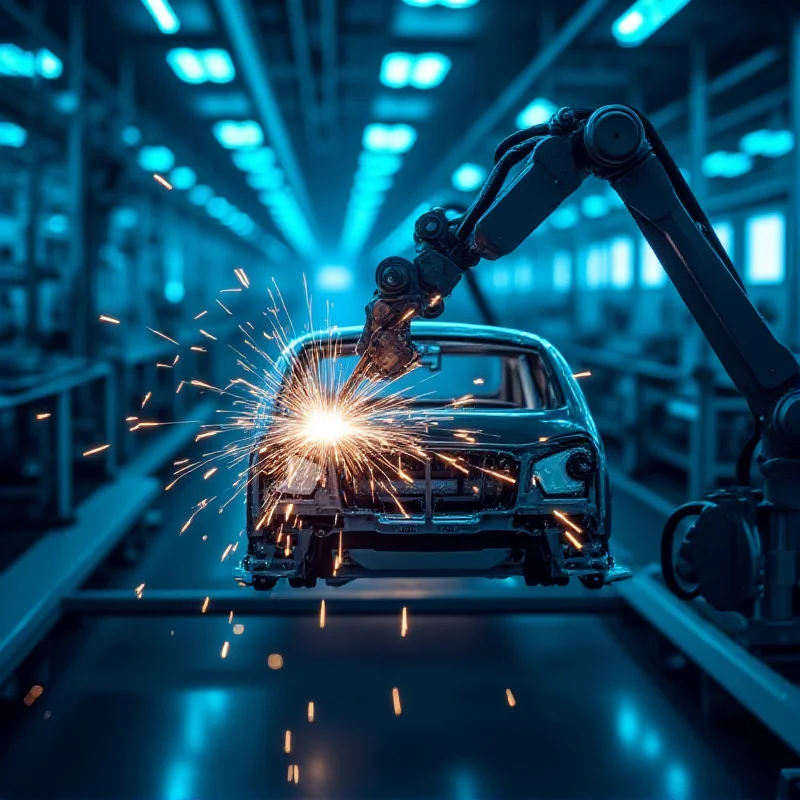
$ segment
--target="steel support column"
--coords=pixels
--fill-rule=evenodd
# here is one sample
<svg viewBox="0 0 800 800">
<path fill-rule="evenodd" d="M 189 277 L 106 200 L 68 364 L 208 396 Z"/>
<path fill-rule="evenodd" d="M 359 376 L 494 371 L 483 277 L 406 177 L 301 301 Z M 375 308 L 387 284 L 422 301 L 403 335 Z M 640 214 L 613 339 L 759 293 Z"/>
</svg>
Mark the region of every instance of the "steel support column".
<svg viewBox="0 0 800 800">
<path fill-rule="evenodd" d="M 791 157 L 790 199 L 787 232 L 786 284 L 790 301 L 787 305 L 788 311 L 787 328 L 789 344 L 796 348 L 800 343 L 800 305 L 798 301 L 800 290 L 800 142 L 796 141 Z M 800 11 L 793 15 L 790 37 L 790 129 L 794 132 L 796 139 L 800 137 Z"/>
<path fill-rule="evenodd" d="M 337 37 L 338 29 L 337 0 L 321 0 L 320 11 L 320 41 L 322 61 L 322 90 L 323 116 L 329 140 L 336 141 L 338 112 L 337 103 L 338 73 L 338 42 Z"/>
<path fill-rule="evenodd" d="M 287 0 L 287 12 L 292 49 L 294 54 L 295 70 L 301 104 L 301 112 L 305 125 L 307 143 L 313 148 L 317 143 L 319 115 L 315 87 L 307 22 L 304 5 L 304 0 Z"/>
</svg>

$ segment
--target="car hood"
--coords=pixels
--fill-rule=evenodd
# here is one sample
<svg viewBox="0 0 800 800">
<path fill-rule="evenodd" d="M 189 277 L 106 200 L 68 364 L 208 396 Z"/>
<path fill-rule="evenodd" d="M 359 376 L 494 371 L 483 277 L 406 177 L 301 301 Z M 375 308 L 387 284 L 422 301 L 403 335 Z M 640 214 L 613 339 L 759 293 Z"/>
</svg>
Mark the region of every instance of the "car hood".
<svg viewBox="0 0 800 800">
<path fill-rule="evenodd" d="M 593 433 L 583 422 L 571 416 L 566 409 L 546 411 L 488 410 L 478 409 L 446 409 L 427 413 L 425 418 L 436 424 L 430 425 L 426 444 L 446 444 L 450 446 L 480 448 L 514 448 L 538 445 L 543 438 L 551 443 L 559 438 L 581 435 L 594 439 Z M 456 431 L 469 431 L 476 441 L 472 443 L 452 436 Z"/>
</svg>

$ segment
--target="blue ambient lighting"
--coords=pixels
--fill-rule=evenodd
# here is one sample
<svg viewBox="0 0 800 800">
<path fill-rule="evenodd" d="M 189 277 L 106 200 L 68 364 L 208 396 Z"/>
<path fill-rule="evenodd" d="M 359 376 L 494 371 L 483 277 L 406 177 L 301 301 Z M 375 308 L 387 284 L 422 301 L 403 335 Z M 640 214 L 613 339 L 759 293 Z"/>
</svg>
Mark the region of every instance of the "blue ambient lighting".
<svg viewBox="0 0 800 800">
<path fill-rule="evenodd" d="M 358 164 L 360 169 L 376 175 L 392 175 L 399 171 L 403 162 L 401 157 L 397 155 L 362 152 L 359 156 Z"/>
<path fill-rule="evenodd" d="M 386 192 L 392 187 L 394 180 L 392 176 L 359 171 L 355 174 L 354 181 L 354 188 L 362 192 Z"/>
<path fill-rule="evenodd" d="M 458 190 L 464 192 L 470 192 L 475 190 L 482 185 L 486 177 L 486 170 L 479 166 L 471 163 L 465 163 L 455 170 L 451 178 L 453 186 Z"/>
<path fill-rule="evenodd" d="M 283 183 L 283 172 L 278 168 L 271 168 L 261 172 L 252 172 L 245 177 L 248 184 L 252 188 L 260 191 L 277 189 L 281 187 Z"/>
<path fill-rule="evenodd" d="M 131 230 L 137 226 L 139 222 L 139 214 L 135 208 L 127 207 L 118 207 L 111 213 L 111 225 L 122 230 Z"/>
<path fill-rule="evenodd" d="M 745 269 L 745 281 L 751 284 L 765 285 L 782 283 L 785 278 L 786 220 L 782 212 L 770 212 L 750 217 L 745 224 L 745 240 L 746 246 Z"/>
<path fill-rule="evenodd" d="M 468 8 L 476 5 L 481 0 L 403 0 L 409 6 L 424 8 L 439 5 L 451 9 L 459 9 Z"/>
<path fill-rule="evenodd" d="M 402 88 L 409 86 L 419 89 L 430 89 L 440 85 L 450 70 L 452 61 L 445 55 L 440 53 L 427 53 L 416 55 L 400 52 L 394 52 L 386 55 L 383 60 L 381 68 L 380 79 L 383 84 L 391 88 Z"/>
<path fill-rule="evenodd" d="M 215 219 L 221 219 L 227 215 L 231 207 L 227 200 L 221 197 L 213 197 L 206 203 L 205 207 L 208 214 Z"/>
<path fill-rule="evenodd" d="M 556 209 L 551 215 L 549 220 L 551 225 L 558 230 L 564 230 L 575 226 L 579 221 L 579 214 L 577 208 L 572 205 L 567 205 Z"/>
<path fill-rule="evenodd" d="M 54 108 L 60 113 L 67 115 L 73 114 L 77 111 L 79 104 L 77 93 L 72 91 L 63 91 L 52 94 L 52 103 Z"/>
<path fill-rule="evenodd" d="M 138 163 L 141 168 L 150 172 L 165 172 L 171 170 L 175 163 L 175 157 L 171 150 L 163 146 L 145 146 L 139 151 L 138 158 Z"/>
<path fill-rule="evenodd" d="M 19 148 L 23 147 L 27 140 L 27 131 L 18 124 L 8 121 L 0 121 L 0 146 Z"/>
<path fill-rule="evenodd" d="M 176 15 L 167 0 L 141 0 L 152 16 L 162 33 L 169 34 L 175 34 L 180 28 L 180 23 Z"/>
<path fill-rule="evenodd" d="M 121 133 L 121 140 L 126 146 L 131 147 L 138 145 L 142 139 L 141 131 L 136 126 L 126 126 Z"/>
<path fill-rule="evenodd" d="M 792 151 L 795 143 L 795 137 L 792 130 L 772 130 L 762 129 L 747 134 L 740 141 L 740 149 L 748 155 L 775 158 L 781 157 Z"/>
<path fill-rule="evenodd" d="M 536 98 L 517 115 L 515 122 L 518 128 L 522 129 L 548 122 L 558 109 L 553 103 L 544 98 Z"/>
<path fill-rule="evenodd" d="M 411 121 L 425 120 L 433 114 L 435 106 L 430 97 L 404 94 L 381 94 L 374 101 L 372 105 L 372 116 L 378 120 L 385 120 L 393 122 L 398 120 Z"/>
<path fill-rule="evenodd" d="M 567 291 L 571 288 L 572 282 L 572 255 L 570 251 L 564 250 L 555 253 L 553 259 L 553 285 L 555 290 L 563 292 Z"/>
<path fill-rule="evenodd" d="M 252 120 L 240 121 L 223 120 L 214 124 L 213 129 L 214 135 L 223 147 L 230 149 L 252 148 L 260 146 L 264 140 L 263 131 L 258 122 Z"/>
<path fill-rule="evenodd" d="M 316 274 L 316 283 L 318 291 L 331 292 L 346 292 L 352 288 L 354 281 L 353 271 L 350 267 L 335 265 L 321 267 Z"/>
<path fill-rule="evenodd" d="M 242 150 L 234 153 L 232 157 L 235 166 L 241 170 L 247 172 L 266 172 L 273 168 L 275 164 L 275 154 L 269 147 L 262 147 L 261 148 L 250 150 Z"/>
<path fill-rule="evenodd" d="M 642 287 L 647 288 L 658 288 L 662 287 L 667 283 L 668 277 L 655 253 L 646 239 L 642 236 L 640 246 L 640 282 Z"/>
<path fill-rule="evenodd" d="M 707 177 L 734 178 L 745 174 L 752 169 L 752 157 L 746 153 L 738 152 L 716 151 L 705 156 L 702 163 L 702 170 Z"/>
<path fill-rule="evenodd" d="M 200 84 L 208 82 L 217 83 L 228 83 L 234 79 L 236 74 L 231 58 L 227 51 L 220 49 L 197 50 L 190 48 L 176 48 L 168 51 L 166 58 L 167 62 L 180 80 L 192 84 Z"/>
<path fill-rule="evenodd" d="M 366 126 L 363 136 L 363 145 L 367 151 L 394 154 L 406 153 L 415 143 L 417 136 L 416 129 L 411 126 L 404 124 L 388 125 L 380 123 L 371 123 Z"/>
<path fill-rule="evenodd" d="M 164 287 L 164 296 L 167 301 L 172 304 L 177 304 L 181 302 L 185 295 L 185 288 L 183 282 L 179 280 L 169 280 Z"/>
<path fill-rule="evenodd" d="M 69 220 L 67 216 L 63 214 L 53 214 L 46 218 L 44 225 L 44 230 L 49 233 L 55 236 L 64 236 L 69 231 Z"/>
<path fill-rule="evenodd" d="M 213 191 L 209 186 L 203 185 L 196 185 L 189 191 L 188 198 L 189 202 L 194 205 L 201 206 L 206 205 L 214 196 Z"/>
<path fill-rule="evenodd" d="M 612 34 L 620 46 L 632 47 L 639 46 L 644 42 L 690 2 L 690 0 L 638 0 L 612 24 Z"/>
<path fill-rule="evenodd" d="M 196 184 L 196 173 L 189 167 L 182 166 L 174 168 L 170 173 L 169 180 L 174 189 L 183 190 L 189 190 Z"/>
<path fill-rule="evenodd" d="M 616 289 L 627 289 L 632 286 L 634 279 L 633 256 L 633 241 L 627 237 L 619 237 L 612 240 L 608 246 L 608 257 L 610 264 L 610 285 Z"/>
<path fill-rule="evenodd" d="M 590 219 L 597 219 L 603 217 L 609 213 L 610 209 L 609 201 L 603 195 L 589 195 L 582 200 L 581 205 L 581 210 L 584 216 Z"/>
<path fill-rule="evenodd" d="M 63 65 L 61 60 L 53 53 L 47 49 L 40 49 L 36 55 L 36 67 L 38 74 L 47 79 L 57 79 L 63 74 Z"/>
</svg>

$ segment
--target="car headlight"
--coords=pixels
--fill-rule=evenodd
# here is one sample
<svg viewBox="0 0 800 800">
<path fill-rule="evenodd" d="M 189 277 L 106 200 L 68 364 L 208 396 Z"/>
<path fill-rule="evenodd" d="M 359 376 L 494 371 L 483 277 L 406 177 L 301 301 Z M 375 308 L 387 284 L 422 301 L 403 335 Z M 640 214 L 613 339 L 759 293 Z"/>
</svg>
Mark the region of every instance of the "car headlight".
<svg viewBox="0 0 800 800">
<path fill-rule="evenodd" d="M 595 473 L 597 468 L 595 455 L 586 448 L 576 448 L 549 455 L 534 462 L 533 469 L 534 477 L 545 495 L 558 496 L 583 494 L 586 490 L 586 483 Z"/>
</svg>

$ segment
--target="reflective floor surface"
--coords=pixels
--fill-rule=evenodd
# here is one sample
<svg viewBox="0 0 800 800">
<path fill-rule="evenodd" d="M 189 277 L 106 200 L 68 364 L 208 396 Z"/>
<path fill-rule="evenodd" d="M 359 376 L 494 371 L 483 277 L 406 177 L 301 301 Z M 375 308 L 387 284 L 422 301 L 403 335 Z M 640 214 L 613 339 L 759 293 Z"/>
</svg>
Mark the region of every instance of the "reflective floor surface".
<svg viewBox="0 0 800 800">
<path fill-rule="evenodd" d="M 462 618 L 410 617 L 407 637 L 400 636 L 402 598 L 409 592 L 446 591 L 455 584 L 414 582 L 352 584 L 343 591 L 388 593 L 398 598 L 398 617 L 336 617 L 333 601 L 322 630 L 318 618 L 193 617 L 89 620 L 60 640 L 42 696 L 28 707 L 20 701 L 0 732 L 0 798 L 146 798 L 214 800 L 269 798 L 404 798 L 591 798 L 689 800 L 771 798 L 782 758 L 767 735 L 741 724 L 722 726 L 703 719 L 695 705 L 650 665 L 639 645 L 645 631 L 617 619 L 547 616 Z M 166 498 L 164 530 L 143 561 L 120 585 L 159 588 L 229 588 L 231 561 L 220 561 L 222 552 L 239 532 L 237 514 L 212 517 L 176 536 L 194 496 L 181 491 Z M 657 542 L 657 533 L 629 527 L 637 511 L 631 505 L 617 514 L 620 544 L 632 554 L 650 545 L 630 538 L 643 532 Z M 458 582 L 458 587 L 484 591 L 531 591 L 513 582 Z M 270 669 L 268 656 L 281 656 L 282 668 Z M 397 688 L 400 714 L 394 712 L 393 689 Z M 286 779 L 296 764 L 298 784 Z M 286 731 L 291 731 L 290 753 L 285 753 Z M 308 720 L 308 703 L 314 703 L 313 723 Z"/>
</svg>

